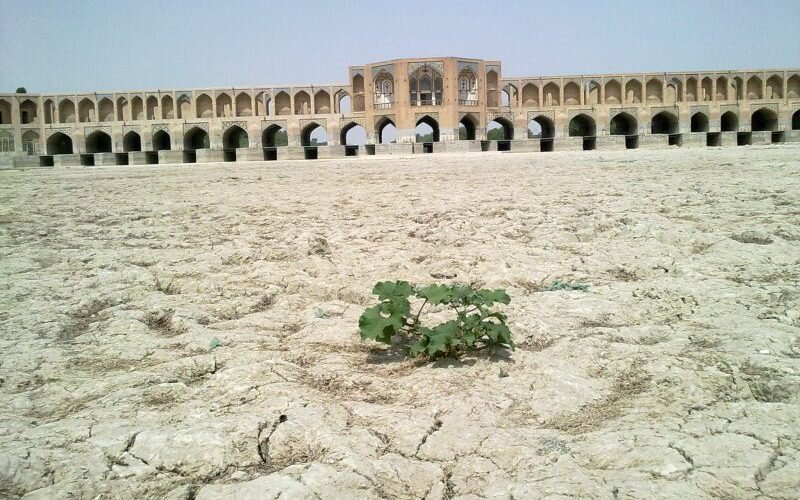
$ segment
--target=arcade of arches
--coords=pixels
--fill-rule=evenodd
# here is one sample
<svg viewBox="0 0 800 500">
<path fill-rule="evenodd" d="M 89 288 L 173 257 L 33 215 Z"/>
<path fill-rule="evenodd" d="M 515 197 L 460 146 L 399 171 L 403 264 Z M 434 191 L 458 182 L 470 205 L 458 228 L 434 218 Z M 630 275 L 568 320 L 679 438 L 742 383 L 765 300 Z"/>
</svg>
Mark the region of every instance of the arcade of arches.
<svg viewBox="0 0 800 500">
<path fill-rule="evenodd" d="M 500 61 L 449 57 L 394 60 L 348 67 L 346 83 L 302 86 L 273 86 L 182 91 L 135 91 L 106 94 L 0 94 L 0 164 L 34 164 L 40 155 L 59 157 L 54 164 L 77 164 L 79 156 L 98 155 L 94 165 L 107 161 L 146 162 L 221 161 L 227 151 L 238 161 L 289 158 L 333 157 L 348 154 L 378 154 L 505 149 L 520 151 L 754 144 L 800 141 L 800 69 L 632 74 L 599 74 L 563 77 L 506 77 Z"/>
</svg>

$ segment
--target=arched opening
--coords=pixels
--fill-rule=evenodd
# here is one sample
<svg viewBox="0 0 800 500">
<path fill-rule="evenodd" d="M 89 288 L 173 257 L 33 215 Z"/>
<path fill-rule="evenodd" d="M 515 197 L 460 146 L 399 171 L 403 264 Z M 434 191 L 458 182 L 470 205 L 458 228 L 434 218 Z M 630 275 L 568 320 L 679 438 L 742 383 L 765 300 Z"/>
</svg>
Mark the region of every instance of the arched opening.
<svg viewBox="0 0 800 500">
<path fill-rule="evenodd" d="M 693 77 L 687 78 L 686 89 L 686 102 L 697 102 L 697 80 Z"/>
<path fill-rule="evenodd" d="M 503 88 L 504 92 L 507 96 L 507 98 L 504 102 L 503 106 L 509 106 L 514 107 L 518 106 L 519 97 L 519 93 L 517 87 L 512 84 L 508 84 Z"/>
<path fill-rule="evenodd" d="M 242 92 L 237 95 L 235 103 L 236 111 L 236 116 L 241 117 L 245 117 L 252 116 L 252 101 L 251 97 L 248 93 Z"/>
<path fill-rule="evenodd" d="M 509 107 L 510 105 L 510 96 L 509 92 L 507 88 L 503 88 L 500 94 L 501 100 L 501 106 L 504 107 Z"/>
<path fill-rule="evenodd" d="M 681 92 L 682 85 L 680 81 L 676 78 L 668 83 L 666 87 L 666 104 L 674 104 L 682 101 L 682 97 Z"/>
<path fill-rule="evenodd" d="M 273 124 L 263 130 L 262 135 L 262 147 L 267 148 L 273 148 L 287 146 L 288 144 L 288 136 L 286 130 L 277 124 Z"/>
<path fill-rule="evenodd" d="M 663 111 L 653 116 L 651 123 L 651 134 L 677 134 L 679 131 L 679 119 L 673 114 L 667 111 Z"/>
<path fill-rule="evenodd" d="M 73 103 L 70 99 L 63 99 L 59 104 L 59 113 L 60 123 L 75 123 L 75 107 Z"/>
<path fill-rule="evenodd" d="M 792 116 L 792 125 L 791 123 L 792 130 L 800 130 L 800 110 L 797 110 Z"/>
<path fill-rule="evenodd" d="M 314 147 L 327 145 L 327 130 L 321 125 L 314 122 L 306 126 L 301 133 L 301 145 L 307 147 Z"/>
<path fill-rule="evenodd" d="M 642 103 L 642 87 L 641 83 L 637 80 L 630 80 L 626 82 L 625 88 L 626 102 L 629 103 Z"/>
<path fill-rule="evenodd" d="M 22 143 L 23 151 L 29 155 L 33 155 L 37 153 L 39 148 L 38 144 L 39 142 L 39 134 L 32 130 L 27 130 L 22 136 Z"/>
<path fill-rule="evenodd" d="M 438 105 L 442 103 L 443 81 L 441 74 L 435 67 L 424 64 L 413 72 L 409 79 L 410 98 L 412 106 L 417 106 Z"/>
<path fill-rule="evenodd" d="M 154 151 L 171 150 L 171 137 L 166 131 L 162 130 L 157 130 L 153 135 L 153 139 L 152 139 Z"/>
<path fill-rule="evenodd" d="M 773 110 L 762 108 L 752 113 L 751 124 L 751 131 L 777 131 L 778 127 L 778 120 L 777 115 Z"/>
<path fill-rule="evenodd" d="M 346 115 L 350 114 L 352 109 L 351 104 L 351 97 L 345 92 L 340 92 L 337 102 L 339 113 Z"/>
<path fill-rule="evenodd" d="M 189 118 L 192 116 L 192 109 L 191 98 L 184 94 L 178 98 L 178 119 Z"/>
<path fill-rule="evenodd" d="M 787 97 L 791 99 L 796 99 L 800 98 L 800 75 L 794 75 L 787 80 Z"/>
<path fill-rule="evenodd" d="M 552 82 L 550 82 L 544 86 L 543 91 L 544 106 L 560 106 L 560 94 L 558 85 Z"/>
<path fill-rule="evenodd" d="M 232 100 L 230 96 L 226 93 L 220 93 L 216 98 L 216 117 L 232 117 Z"/>
<path fill-rule="evenodd" d="M 580 105 L 580 89 L 577 83 L 573 82 L 570 82 L 565 85 L 564 90 L 564 99 L 565 105 Z"/>
<path fill-rule="evenodd" d="M 140 121 L 144 119 L 144 114 L 143 101 L 141 97 L 137 96 L 132 98 L 131 103 L 132 111 L 131 109 L 132 115 L 132 120 Z"/>
<path fill-rule="evenodd" d="M 146 101 L 146 112 L 147 120 L 154 120 L 158 118 L 158 102 L 158 98 L 154 96 L 149 96 Z"/>
<path fill-rule="evenodd" d="M 506 119 L 498 117 L 487 123 L 487 130 L 486 134 L 487 140 L 504 141 L 509 141 L 513 139 L 513 124 Z"/>
<path fill-rule="evenodd" d="M 55 106 L 52 100 L 49 99 L 44 102 L 44 119 L 46 124 L 52 124 L 54 119 L 55 113 Z"/>
<path fill-rule="evenodd" d="M 168 95 L 161 98 L 161 111 L 162 119 L 174 119 L 175 117 L 174 102 L 172 97 Z"/>
<path fill-rule="evenodd" d="M 747 94 L 747 99 L 752 100 L 758 100 L 763 98 L 762 89 L 762 82 L 760 78 L 753 76 L 747 82 L 746 90 Z"/>
<path fill-rule="evenodd" d="M 13 136 L 9 132 L 2 130 L 0 133 L 0 153 L 11 152 L 15 151 L 15 142 Z"/>
<path fill-rule="evenodd" d="M 476 136 L 476 123 L 474 119 L 471 115 L 466 115 L 459 121 L 459 140 L 475 140 Z"/>
<path fill-rule="evenodd" d="M 738 132 L 738 117 L 733 111 L 729 111 L 724 113 L 721 117 L 721 132 Z"/>
<path fill-rule="evenodd" d="M 718 77 L 716 83 L 716 100 L 721 101 L 728 101 L 728 80 L 724 77 Z"/>
<path fill-rule="evenodd" d="M 213 106 L 211 98 L 206 94 L 202 94 L 196 98 L 196 118 L 213 118 Z"/>
<path fill-rule="evenodd" d="M 713 98 L 713 83 L 711 78 L 706 77 L 701 80 L 701 101 L 711 101 Z"/>
<path fill-rule="evenodd" d="M 184 135 L 184 150 L 193 151 L 200 149 L 210 149 L 210 139 L 208 133 L 204 130 L 197 127 L 193 127 Z"/>
<path fill-rule="evenodd" d="M 126 134 L 123 138 L 123 152 L 142 151 L 141 142 L 141 138 L 139 134 L 135 132 L 131 131 Z"/>
<path fill-rule="evenodd" d="M 255 97 L 255 116 L 268 116 L 269 112 L 269 108 L 270 96 L 262 92 L 258 92 Z"/>
<path fill-rule="evenodd" d="M 522 93 L 522 100 L 524 106 L 537 107 L 539 106 L 539 90 L 537 86 L 531 83 L 529 83 L 523 86 Z"/>
<path fill-rule="evenodd" d="M 124 97 L 119 97 L 117 100 L 117 121 L 126 121 L 130 120 L 130 112 L 128 100 Z"/>
<path fill-rule="evenodd" d="M 95 131 L 86 137 L 86 149 L 87 153 L 110 153 L 112 149 L 112 141 L 110 136 L 104 132 L 100 131 Z"/>
<path fill-rule="evenodd" d="M 766 99 L 783 99 L 783 85 L 782 78 L 776 75 L 774 75 L 767 79 L 766 86 Z"/>
<path fill-rule="evenodd" d="M 417 121 L 415 129 L 415 139 L 417 143 L 422 143 L 439 142 L 439 127 L 437 121 L 427 115 Z"/>
<path fill-rule="evenodd" d="M 377 127 L 378 139 L 378 144 L 390 144 L 396 142 L 396 128 L 392 120 L 385 118 L 379 122 Z"/>
<path fill-rule="evenodd" d="M 73 142 L 70 137 L 60 132 L 56 132 L 47 139 L 46 145 L 47 155 L 73 154 Z"/>
<path fill-rule="evenodd" d="M 79 122 L 95 122 L 95 107 L 94 102 L 89 99 L 85 98 L 79 102 Z"/>
<path fill-rule="evenodd" d="M 294 115 L 304 115 L 311 114 L 311 101 L 310 97 L 308 93 L 304 91 L 300 91 L 295 94 L 294 99 Z"/>
<path fill-rule="evenodd" d="M 487 107 L 499 107 L 501 100 L 499 89 L 499 81 L 498 72 L 491 70 L 486 73 L 486 79 Z"/>
<path fill-rule="evenodd" d="M 330 96 L 327 91 L 321 90 L 315 94 L 314 99 L 314 113 L 321 114 L 327 114 L 331 113 L 330 100 Z"/>
<path fill-rule="evenodd" d="M 691 116 L 691 132 L 708 132 L 709 128 L 709 123 L 708 118 L 703 112 L 698 112 Z"/>
<path fill-rule="evenodd" d="M 663 102 L 663 84 L 660 80 L 656 79 L 649 79 L 646 85 L 646 99 L 648 103 L 659 103 Z"/>
<path fill-rule="evenodd" d="M 569 123 L 569 137 L 592 137 L 596 135 L 596 125 L 594 119 L 585 114 L 579 114 L 571 119 Z"/>
<path fill-rule="evenodd" d="M 458 75 L 459 105 L 466 106 L 476 106 L 478 103 L 478 80 L 471 68 L 464 68 Z"/>
<path fill-rule="evenodd" d="M 352 103 L 353 107 L 353 111 L 357 112 L 361 112 L 365 110 L 364 93 L 364 77 L 360 74 L 355 74 L 352 79 L 352 87 L 354 98 Z"/>
<path fill-rule="evenodd" d="M 614 116 L 610 123 L 610 134 L 624 136 L 625 138 L 626 149 L 634 149 L 638 148 L 638 128 L 637 120 L 630 114 L 623 112 Z"/>
<path fill-rule="evenodd" d="M 606 83 L 605 90 L 605 103 L 610 104 L 618 104 L 622 102 L 622 98 L 621 85 L 617 80 L 611 80 Z"/>
<path fill-rule="evenodd" d="M 25 124 L 33 123 L 37 121 L 37 105 L 32 101 L 26 98 L 20 105 L 19 109 L 20 117 L 20 123 Z"/>
<path fill-rule="evenodd" d="M 98 103 L 98 113 L 100 122 L 109 122 L 114 121 L 114 110 L 113 103 L 110 99 L 106 98 L 102 98 Z"/>
<path fill-rule="evenodd" d="M 367 144 L 367 136 L 366 129 L 358 123 L 352 122 L 342 128 L 341 132 L 340 143 L 346 146 L 362 146 Z"/>
<path fill-rule="evenodd" d="M 282 91 L 275 95 L 275 111 L 276 115 L 291 115 L 291 99 L 287 92 Z"/>
<path fill-rule="evenodd" d="M 591 105 L 600 105 L 600 86 L 596 81 L 591 81 L 586 84 L 586 96 L 585 100 L 586 104 Z"/>
<path fill-rule="evenodd" d="M 376 109 L 387 109 L 392 107 L 393 103 L 393 98 L 394 80 L 392 75 L 386 71 L 382 70 L 375 76 L 373 84 L 374 88 L 374 100 L 373 104 Z"/>
<path fill-rule="evenodd" d="M 548 117 L 540 115 L 530 120 L 527 127 L 527 134 L 529 139 L 540 139 L 540 151 L 547 152 L 553 151 L 553 141 L 555 133 L 555 126 L 553 121 Z"/>
<path fill-rule="evenodd" d="M 249 138 L 247 132 L 237 125 L 233 125 L 226 130 L 223 135 L 223 149 L 249 148 Z"/>
</svg>

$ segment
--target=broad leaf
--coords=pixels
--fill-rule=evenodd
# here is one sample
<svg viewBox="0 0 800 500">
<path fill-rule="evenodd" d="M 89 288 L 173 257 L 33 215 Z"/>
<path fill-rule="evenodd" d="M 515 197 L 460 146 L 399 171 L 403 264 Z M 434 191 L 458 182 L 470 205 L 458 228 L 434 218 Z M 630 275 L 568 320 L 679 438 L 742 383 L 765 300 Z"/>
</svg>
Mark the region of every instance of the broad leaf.
<svg viewBox="0 0 800 500">
<path fill-rule="evenodd" d="M 382 306 L 378 305 L 366 309 L 359 319 L 360 334 L 362 339 L 370 339 L 385 343 L 391 343 L 391 338 L 403 327 L 403 317 L 400 315 L 392 315 L 385 317 L 382 313 Z"/>
<path fill-rule="evenodd" d="M 412 286 L 406 281 L 398 281 L 394 282 L 386 281 L 384 282 L 378 282 L 373 289 L 372 293 L 378 295 L 381 300 L 392 300 L 396 298 L 407 298 L 412 295 L 413 291 Z"/>
<path fill-rule="evenodd" d="M 487 306 L 491 306 L 495 303 L 510 304 L 510 297 L 504 290 L 500 289 L 493 290 L 485 289 L 480 289 L 477 293 L 483 301 Z"/>
<path fill-rule="evenodd" d="M 445 285 L 438 285 L 434 284 L 425 287 L 417 291 L 417 297 L 427 299 L 429 303 L 436 305 L 450 302 L 452 295 L 451 288 Z"/>
</svg>

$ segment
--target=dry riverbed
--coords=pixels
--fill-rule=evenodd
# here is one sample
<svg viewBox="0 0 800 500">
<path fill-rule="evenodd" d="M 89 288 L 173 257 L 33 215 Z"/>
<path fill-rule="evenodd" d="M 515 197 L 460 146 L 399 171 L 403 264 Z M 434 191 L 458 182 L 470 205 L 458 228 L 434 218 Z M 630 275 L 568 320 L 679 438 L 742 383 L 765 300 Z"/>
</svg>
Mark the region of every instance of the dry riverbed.
<svg viewBox="0 0 800 500">
<path fill-rule="evenodd" d="M 798 498 L 800 477 L 800 147 L 781 147 L 534 154 L 476 154 L 302 162 L 0 171 L 0 497 L 34 499 L 126 499 L 405 498 Z M 518 349 L 432 363 L 407 361 L 399 353 L 358 340 L 358 315 L 373 302 L 371 287 L 382 279 L 403 279 L 422 284 L 451 280 L 507 290 L 513 300 L 506 310 Z M 546 291 L 554 281 L 588 286 L 587 290 Z"/>
</svg>

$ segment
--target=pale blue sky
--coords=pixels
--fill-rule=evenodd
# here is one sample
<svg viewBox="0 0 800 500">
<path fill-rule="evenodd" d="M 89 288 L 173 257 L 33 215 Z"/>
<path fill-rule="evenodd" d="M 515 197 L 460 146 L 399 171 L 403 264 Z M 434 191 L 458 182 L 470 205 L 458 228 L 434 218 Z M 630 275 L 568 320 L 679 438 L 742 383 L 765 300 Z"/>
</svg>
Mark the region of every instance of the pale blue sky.
<svg viewBox="0 0 800 500">
<path fill-rule="evenodd" d="M 504 76 L 549 75 L 601 72 L 637 72 L 788 67 L 800 67 L 800 0 L 724 0 L 704 1 L 666 0 L 504 1 L 347 1 L 159 0 L 0 0 L 0 91 L 11 91 L 23 85 L 31 92 L 72 92 L 85 91 L 346 82 L 348 66 L 401 57 L 460 56 L 502 60 Z"/>
</svg>

